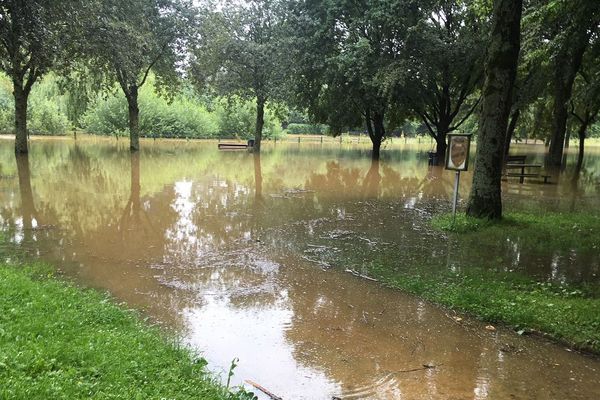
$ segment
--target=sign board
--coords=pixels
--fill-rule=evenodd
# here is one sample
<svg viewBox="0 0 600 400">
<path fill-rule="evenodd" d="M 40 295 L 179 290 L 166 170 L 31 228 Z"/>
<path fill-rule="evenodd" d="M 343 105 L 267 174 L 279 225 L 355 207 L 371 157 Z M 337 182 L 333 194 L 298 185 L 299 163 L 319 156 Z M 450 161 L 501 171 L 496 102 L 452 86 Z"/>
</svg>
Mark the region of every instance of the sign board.
<svg viewBox="0 0 600 400">
<path fill-rule="evenodd" d="M 448 144 L 446 153 L 445 168 L 449 170 L 460 171 L 466 171 L 468 168 L 470 144 L 471 135 L 467 134 L 448 134 Z"/>
</svg>

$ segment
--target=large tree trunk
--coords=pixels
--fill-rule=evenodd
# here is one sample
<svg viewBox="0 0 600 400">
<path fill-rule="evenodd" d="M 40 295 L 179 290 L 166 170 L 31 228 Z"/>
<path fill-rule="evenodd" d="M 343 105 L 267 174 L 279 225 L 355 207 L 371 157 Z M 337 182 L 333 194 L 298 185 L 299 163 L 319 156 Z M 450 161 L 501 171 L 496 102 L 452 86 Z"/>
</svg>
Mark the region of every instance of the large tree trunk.
<svg viewBox="0 0 600 400">
<path fill-rule="evenodd" d="M 447 131 L 438 131 L 435 139 L 436 141 L 436 161 L 433 165 L 442 165 L 444 161 L 447 148 Z"/>
<path fill-rule="evenodd" d="M 518 108 L 513 110 L 510 117 L 510 121 L 507 130 L 505 142 L 504 151 L 505 156 L 508 155 L 510 148 L 511 141 L 513 137 L 520 114 L 520 110 Z"/>
<path fill-rule="evenodd" d="M 28 153 L 27 128 L 27 119 L 28 99 L 29 91 L 23 87 L 23 83 L 13 79 L 14 90 L 13 91 L 15 106 L 15 154 L 24 154 Z"/>
<path fill-rule="evenodd" d="M 587 47 L 589 40 L 589 34 L 586 28 L 581 30 L 564 43 L 559 55 L 555 59 L 554 90 L 553 117 L 548 162 L 550 166 L 559 166 L 562 164 L 568 114 L 568 104 L 572 94 L 573 85 L 576 75 L 580 68 L 583 56 Z"/>
<path fill-rule="evenodd" d="M 520 24 L 522 9 L 522 0 L 495 0 L 494 5 L 492 30 L 485 67 L 486 76 L 482 94 L 483 98 L 482 115 L 478 137 L 478 141 L 472 187 L 467 208 L 467 215 L 480 218 L 500 219 L 502 215 L 501 186 L 502 165 L 509 113 L 511 108 L 511 96 L 516 76 L 517 65 L 520 46 Z"/>
<path fill-rule="evenodd" d="M 129 93 L 126 95 L 128 103 L 129 122 L 130 138 L 130 150 L 133 152 L 139 151 L 140 147 L 139 142 L 139 116 L 138 93 L 138 87 L 133 85 L 129 87 Z"/>
<path fill-rule="evenodd" d="M 433 165 L 442 165 L 445 159 L 446 152 L 447 148 L 447 136 L 450 130 L 450 121 L 443 117 L 435 127 L 435 134 L 430 131 L 430 135 L 434 138 L 436 142 L 436 146 L 435 159 Z"/>
<path fill-rule="evenodd" d="M 259 97 L 257 97 L 256 106 L 257 104 L 256 122 L 255 127 L 254 142 L 254 146 L 253 150 L 256 152 L 260 152 L 261 149 L 262 133 L 264 125 L 264 109 L 266 101 Z"/>
<path fill-rule="evenodd" d="M 372 160 L 380 160 L 380 150 L 382 142 L 385 136 L 384 117 L 384 112 L 375 112 L 371 113 L 371 111 L 367 109 L 366 114 L 366 119 L 367 131 L 369 135 L 370 139 L 372 143 Z"/>
</svg>

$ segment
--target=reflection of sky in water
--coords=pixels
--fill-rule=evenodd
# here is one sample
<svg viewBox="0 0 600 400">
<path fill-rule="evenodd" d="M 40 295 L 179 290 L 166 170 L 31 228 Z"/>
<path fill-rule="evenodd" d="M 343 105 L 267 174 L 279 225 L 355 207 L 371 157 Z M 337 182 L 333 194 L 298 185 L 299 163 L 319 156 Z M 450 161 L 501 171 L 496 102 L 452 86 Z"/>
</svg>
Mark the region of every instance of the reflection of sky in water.
<svg viewBox="0 0 600 400">
<path fill-rule="evenodd" d="M 240 360 L 233 379 L 233 384 L 239 384 L 248 379 L 264 385 L 274 393 L 285 393 L 288 399 L 326 399 L 331 398 L 327 393 L 339 393 L 339 388 L 323 373 L 313 367 L 307 368 L 297 362 L 293 356 L 293 346 L 285 339 L 285 329 L 291 325 L 294 312 L 286 306 L 287 300 L 285 294 L 275 303 L 268 307 L 246 308 L 234 308 L 223 298 L 204 295 L 202 307 L 184 309 L 184 317 L 189 328 L 186 342 L 196 348 L 200 349 L 211 365 L 228 366 L 234 357 Z M 228 372 L 222 369 L 216 369 L 225 377 Z M 295 382 L 291 388 L 289 382 Z"/>
</svg>

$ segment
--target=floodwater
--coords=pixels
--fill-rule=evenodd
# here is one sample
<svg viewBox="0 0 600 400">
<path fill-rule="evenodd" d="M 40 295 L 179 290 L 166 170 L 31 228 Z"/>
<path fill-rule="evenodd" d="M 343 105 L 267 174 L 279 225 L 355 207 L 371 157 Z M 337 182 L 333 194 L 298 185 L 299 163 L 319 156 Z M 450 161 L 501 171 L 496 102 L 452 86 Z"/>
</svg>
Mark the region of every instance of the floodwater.
<svg viewBox="0 0 600 400">
<path fill-rule="evenodd" d="M 267 144 L 261 157 L 243 152 L 217 152 L 215 142 L 144 142 L 140 156 L 131 156 L 123 144 L 99 139 L 70 140 L 32 140 L 30 159 L 14 158 L 12 141 L 0 140 L 0 223 L 18 249 L 60 266 L 62 273 L 83 285 L 108 290 L 112 295 L 147 314 L 155 321 L 177 331 L 184 342 L 203 353 L 213 370 L 225 374 L 233 358 L 239 358 L 233 384 L 252 380 L 285 399 L 600 399 L 600 361 L 538 338 L 522 337 L 507 329 L 488 331 L 481 323 L 464 318 L 346 271 L 362 272 L 362 265 L 376 259 L 398 268 L 416 264 L 434 268 L 466 268 L 473 264 L 518 271 L 543 279 L 565 282 L 600 280 L 600 258 L 597 251 L 563 254 L 541 252 L 512 243 L 460 243 L 426 228 L 432 214 L 449 210 L 454 176 L 450 172 L 427 167 L 426 146 L 391 145 L 380 164 L 371 164 L 366 147 L 334 144 Z M 600 148 L 590 148 L 582 176 L 574 186 L 566 173 L 558 185 L 503 183 L 507 209 L 597 210 L 600 203 Z M 540 162 L 543 146 L 523 146 L 517 150 Z M 463 199 L 468 193 L 471 175 L 463 174 L 460 193 Z"/>
</svg>

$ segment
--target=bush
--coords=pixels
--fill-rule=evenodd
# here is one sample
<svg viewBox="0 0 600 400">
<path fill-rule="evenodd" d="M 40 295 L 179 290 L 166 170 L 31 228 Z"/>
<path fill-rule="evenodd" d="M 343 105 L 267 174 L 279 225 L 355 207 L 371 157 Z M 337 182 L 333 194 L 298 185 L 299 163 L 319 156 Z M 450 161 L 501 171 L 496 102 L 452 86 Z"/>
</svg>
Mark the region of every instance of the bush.
<svg viewBox="0 0 600 400">
<path fill-rule="evenodd" d="M 58 90 L 56 82 L 53 78 L 48 78 L 35 85 L 29 97 L 28 110 L 28 129 L 31 134 L 40 135 L 65 135 L 71 127 L 62 103 L 62 96 L 58 94 Z M 12 94 L 12 85 L 9 79 L 4 76 L 0 76 L 0 133 L 14 133 L 14 100 Z"/>
<path fill-rule="evenodd" d="M 323 135 L 329 133 L 329 129 L 328 125 L 318 124 L 291 123 L 286 127 L 286 133 L 291 134 L 312 134 Z"/>
<path fill-rule="evenodd" d="M 57 104 L 51 100 L 47 99 L 36 99 L 30 102 L 28 117 L 29 125 L 28 123 L 29 133 L 36 135 L 65 135 L 71 126 L 69 121 L 66 115 L 60 111 Z"/>
<path fill-rule="evenodd" d="M 229 101 L 222 99 L 216 99 L 212 112 L 208 110 L 204 104 L 197 100 L 183 96 L 179 96 L 171 103 L 157 95 L 150 86 L 140 93 L 139 103 L 140 113 L 140 136 L 145 137 L 184 138 L 215 138 L 234 137 L 247 139 L 253 137 L 255 122 L 255 107 L 253 102 L 236 99 Z M 93 103 L 83 119 L 83 126 L 90 133 L 104 135 L 128 135 L 128 121 L 127 102 L 120 93 L 107 97 L 98 97 Z M 265 123 L 262 134 L 267 138 L 282 135 L 280 122 L 268 108 L 265 113 Z"/>
<path fill-rule="evenodd" d="M 233 101 L 229 101 L 225 99 L 221 99 L 215 108 L 215 112 L 217 116 L 219 125 L 218 132 L 218 136 L 222 138 L 228 138 L 235 137 L 245 139 L 249 139 L 254 137 L 256 114 L 256 104 L 252 101 L 244 101 L 240 99 L 233 99 Z M 265 111 L 263 131 L 263 138 L 273 138 L 283 136 L 283 131 L 281 128 L 281 123 L 270 108 L 266 107 Z"/>
<path fill-rule="evenodd" d="M 158 97 L 155 93 L 149 90 L 144 90 L 140 95 L 139 101 L 140 115 L 139 127 L 141 137 L 197 138 L 215 138 L 218 126 L 215 118 L 202 106 L 184 98 L 178 98 L 170 104 L 166 99 Z M 107 97 L 98 97 L 93 103 L 83 119 L 83 126 L 90 133 L 104 135 L 114 135 L 123 136 L 128 134 L 128 107 L 125 99 L 120 93 Z"/>
</svg>

